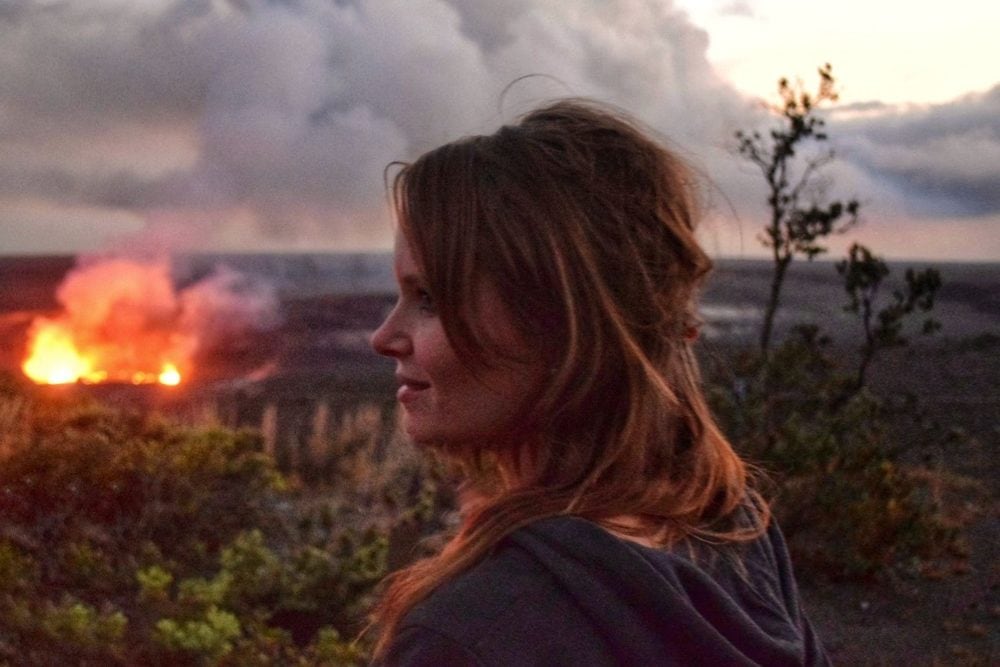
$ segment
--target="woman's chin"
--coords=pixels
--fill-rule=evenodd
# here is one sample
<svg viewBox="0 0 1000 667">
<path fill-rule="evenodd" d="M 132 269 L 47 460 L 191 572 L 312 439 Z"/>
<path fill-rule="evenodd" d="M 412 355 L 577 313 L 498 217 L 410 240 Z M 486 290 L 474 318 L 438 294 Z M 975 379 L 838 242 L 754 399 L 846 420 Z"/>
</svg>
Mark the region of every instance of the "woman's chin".
<svg viewBox="0 0 1000 667">
<path fill-rule="evenodd" d="M 432 433 L 427 428 L 405 415 L 402 421 L 402 431 L 411 443 L 418 446 L 432 446 L 436 439 Z"/>
<path fill-rule="evenodd" d="M 462 447 L 453 439 L 436 429 L 430 429 L 416 424 L 408 423 L 404 420 L 402 429 L 409 443 L 416 447 L 437 450 L 442 453 L 453 453 Z"/>
</svg>

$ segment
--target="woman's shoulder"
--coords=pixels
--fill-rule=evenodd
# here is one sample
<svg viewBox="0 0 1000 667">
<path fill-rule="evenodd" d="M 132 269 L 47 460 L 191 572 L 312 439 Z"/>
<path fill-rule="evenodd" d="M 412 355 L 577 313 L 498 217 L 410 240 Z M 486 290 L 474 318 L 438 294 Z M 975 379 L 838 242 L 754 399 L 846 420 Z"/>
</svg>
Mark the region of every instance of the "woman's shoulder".
<svg viewBox="0 0 1000 667">
<path fill-rule="evenodd" d="M 480 563 L 439 588 L 407 614 L 397 635 L 392 653 L 399 659 L 388 664 L 550 665 L 573 664 L 573 656 L 587 655 L 593 658 L 588 664 L 613 664 L 606 648 L 598 637 L 587 634 L 588 620 L 565 592 L 562 583 L 553 574 L 550 563 L 540 560 L 520 543 L 521 534 L 538 528 L 534 526 L 518 531 L 503 541 Z"/>
<path fill-rule="evenodd" d="M 740 560 L 750 565 L 745 575 L 733 576 L 730 561 L 724 558 L 711 565 L 681 549 L 658 550 L 625 541 L 588 521 L 573 516 L 539 520 L 512 533 L 482 562 L 443 586 L 406 615 L 392 652 L 401 658 L 387 664 L 563 665 L 642 664 L 822 664 L 823 659 L 796 607 L 785 604 L 795 598 L 794 590 L 785 592 L 780 571 L 783 545 L 777 528 L 770 529 Z"/>
<path fill-rule="evenodd" d="M 406 616 L 406 624 L 417 624 L 446 631 L 450 634 L 474 632 L 476 636 L 488 635 L 489 630 L 499 625 L 507 627 L 513 616 L 523 617 L 525 609 L 534 610 L 550 605 L 564 596 L 566 584 L 559 572 L 567 560 L 576 560 L 573 554 L 582 543 L 603 542 L 605 547 L 620 542 L 595 524 L 577 517 L 561 516 L 539 520 L 520 528 L 499 542 L 482 561 L 439 588 Z"/>
<path fill-rule="evenodd" d="M 418 624 L 454 633 L 453 627 L 464 633 L 473 628 L 478 636 L 507 616 L 519 606 L 532 603 L 533 599 L 542 596 L 555 585 L 545 568 L 528 554 L 507 539 L 503 541 L 483 560 L 451 581 L 443 585 L 406 616 L 406 624 Z"/>
</svg>

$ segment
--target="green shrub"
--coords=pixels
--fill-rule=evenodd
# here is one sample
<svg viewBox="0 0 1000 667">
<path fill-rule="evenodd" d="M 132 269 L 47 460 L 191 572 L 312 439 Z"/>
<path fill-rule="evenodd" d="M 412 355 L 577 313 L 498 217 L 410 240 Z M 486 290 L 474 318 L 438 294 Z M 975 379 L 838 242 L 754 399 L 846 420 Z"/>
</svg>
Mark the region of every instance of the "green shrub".
<svg viewBox="0 0 1000 667">
<path fill-rule="evenodd" d="M 233 641 L 241 635 L 240 623 L 236 616 L 227 611 L 221 610 L 213 605 L 205 610 L 204 614 L 197 618 L 182 620 L 166 618 L 157 621 L 155 627 L 154 640 L 168 649 L 182 654 L 187 653 L 195 657 L 216 660 L 232 652 L 234 647 Z"/>
<path fill-rule="evenodd" d="M 335 502 L 318 503 L 282 477 L 264 454 L 257 434 L 216 429 L 183 429 L 153 417 L 128 414 L 70 401 L 38 401 L 12 392 L 2 399 L 16 408 L 18 427 L 0 437 L 0 664 L 187 665 L 326 665 L 363 663 L 368 645 L 344 640 L 358 633 L 375 585 L 387 572 L 388 530 L 364 529 Z"/>
<path fill-rule="evenodd" d="M 948 519 L 940 494 L 932 492 L 927 471 L 902 464 L 893 421 L 920 418 L 919 408 L 912 399 L 897 407 L 857 386 L 851 372 L 845 372 L 829 350 L 829 341 L 814 327 L 799 327 L 766 358 L 755 352 L 738 353 L 734 361 L 719 366 L 708 386 L 709 398 L 724 428 L 744 455 L 769 472 L 775 483 L 775 510 L 800 569 L 808 574 L 842 578 L 867 577 L 944 556 L 960 536 L 955 524 Z"/>
</svg>

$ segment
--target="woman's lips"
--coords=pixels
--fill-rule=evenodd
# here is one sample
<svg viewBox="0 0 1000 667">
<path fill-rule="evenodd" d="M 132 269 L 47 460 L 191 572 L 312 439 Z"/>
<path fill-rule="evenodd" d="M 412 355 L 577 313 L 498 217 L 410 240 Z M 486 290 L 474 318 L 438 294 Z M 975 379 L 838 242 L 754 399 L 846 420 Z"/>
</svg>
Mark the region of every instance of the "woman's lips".
<svg viewBox="0 0 1000 667">
<path fill-rule="evenodd" d="M 419 393 L 429 388 L 430 384 L 402 376 L 397 376 L 397 382 L 399 385 L 396 396 L 398 401 L 405 404 L 414 400 L 418 397 Z"/>
</svg>

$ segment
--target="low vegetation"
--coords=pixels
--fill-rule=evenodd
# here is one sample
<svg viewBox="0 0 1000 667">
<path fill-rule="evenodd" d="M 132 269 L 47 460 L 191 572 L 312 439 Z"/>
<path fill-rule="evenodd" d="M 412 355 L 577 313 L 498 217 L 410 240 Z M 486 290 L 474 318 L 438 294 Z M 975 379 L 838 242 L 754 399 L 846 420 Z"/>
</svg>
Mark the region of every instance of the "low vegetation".
<svg viewBox="0 0 1000 667">
<path fill-rule="evenodd" d="M 320 479 L 280 474 L 257 432 L 173 425 L 154 415 L 119 412 L 85 401 L 40 396 L 35 389 L 6 380 L 0 388 L 0 664 L 183 665 L 363 665 L 369 646 L 362 631 L 366 608 L 384 574 L 415 556 L 426 537 L 447 524 L 452 501 L 436 472 L 393 443 L 377 407 L 361 406 L 330 431 L 321 449 L 336 457 L 318 462 L 327 473 Z M 764 355 L 754 346 L 709 367 L 708 394 L 733 440 L 770 473 L 777 511 L 803 574 L 808 577 L 938 576 L 969 556 L 962 535 L 963 518 L 951 510 L 953 494 L 976 492 L 968 482 L 928 468 L 905 463 L 894 425 L 921 417 L 913 401 L 875 395 L 831 353 L 830 344 L 815 327 L 801 326 Z M 962 435 L 920 424 L 924 437 L 946 439 Z"/>
<path fill-rule="evenodd" d="M 968 518 L 959 499 L 976 493 L 976 484 L 923 464 L 912 463 L 909 449 L 946 441 L 957 436 L 927 419 L 913 396 L 879 396 L 857 383 L 856 369 L 846 367 L 831 350 L 831 342 L 812 326 L 799 326 L 766 357 L 748 350 L 713 366 L 708 390 L 714 408 L 740 452 L 763 468 L 773 484 L 770 494 L 800 573 L 810 578 L 853 579 L 897 575 L 909 576 L 960 568 L 968 555 L 961 532 Z M 919 441 L 900 439 L 903 431 L 919 433 Z"/>
<path fill-rule="evenodd" d="M 909 345 L 908 328 L 929 335 L 942 326 L 931 315 L 942 281 L 937 269 L 906 269 L 903 283 L 890 290 L 890 265 L 866 247 L 854 242 L 835 268 L 845 291 L 844 311 L 857 317 L 859 343 L 854 350 L 831 351 L 831 341 L 813 324 L 796 325 L 779 344 L 774 320 L 788 271 L 795 257 L 811 260 L 827 251 L 824 242 L 855 227 L 861 218 L 858 200 L 830 200 L 822 170 L 835 158 L 819 107 L 838 98 L 830 64 L 819 67 L 819 85 L 813 94 L 783 78 L 778 82 L 778 104 L 768 105 L 776 124 L 768 130 L 736 131 L 738 155 L 758 168 L 763 177 L 768 221 L 758 238 L 771 257 L 772 278 L 760 330 L 759 347 L 741 350 L 714 369 L 707 390 L 728 434 L 744 454 L 770 472 L 775 483 L 775 506 L 800 567 L 810 574 L 838 577 L 871 577 L 891 571 L 931 569 L 942 558 L 967 556 L 960 534 L 961 521 L 948 502 L 951 490 L 971 486 L 933 469 L 906 462 L 905 451 L 942 437 L 942 430 L 929 423 L 914 396 L 877 396 L 868 388 L 868 370 L 882 351 Z M 917 426 L 918 437 L 902 438 L 900 425 Z"/>
<path fill-rule="evenodd" d="M 343 488 L 321 491 L 304 488 L 278 472 L 256 433 L 212 428 L 180 428 L 153 416 L 116 412 L 85 401 L 42 400 L 6 381 L 0 398 L 0 664 L 21 665 L 337 665 L 362 664 L 367 653 L 366 639 L 357 640 L 373 588 L 386 572 L 390 557 L 389 536 L 403 528 L 420 533 L 437 512 L 432 476 L 410 461 L 368 461 L 366 469 L 343 477 Z M 382 479 L 379 497 L 370 499 L 364 522 L 354 510 L 357 495 L 372 492 L 360 479 Z"/>
</svg>

